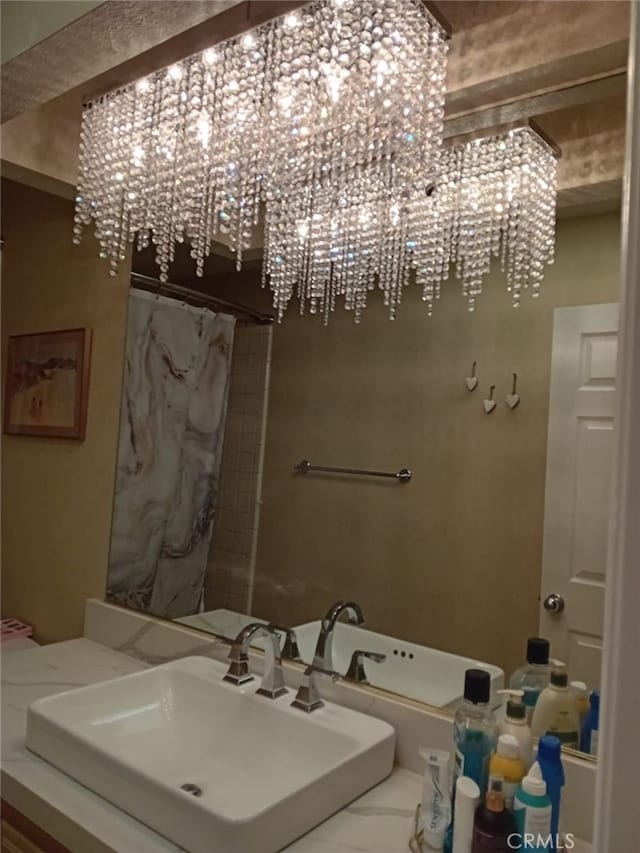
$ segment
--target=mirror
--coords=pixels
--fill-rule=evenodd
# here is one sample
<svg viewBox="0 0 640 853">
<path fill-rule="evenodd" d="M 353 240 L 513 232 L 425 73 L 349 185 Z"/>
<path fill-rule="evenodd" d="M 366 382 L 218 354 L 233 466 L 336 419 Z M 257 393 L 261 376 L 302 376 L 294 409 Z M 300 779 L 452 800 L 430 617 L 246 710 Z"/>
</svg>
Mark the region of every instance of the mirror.
<svg viewBox="0 0 640 853">
<path fill-rule="evenodd" d="M 522 4 L 441 3 L 453 26 L 445 128 L 453 136 L 489 128 L 484 110 L 501 100 L 489 84 L 490 68 L 478 68 L 479 81 L 467 78 L 487 27 L 496 34 L 494 61 L 505 98 L 517 103 L 561 149 L 555 265 L 547 267 L 539 298 L 514 309 L 498 262 L 486 278 L 475 311 L 469 312 L 454 276 L 446 284 L 430 318 L 418 287 L 407 287 L 393 322 L 379 292 L 372 292 L 361 324 L 338 309 L 329 320 L 290 308 L 281 324 L 274 323 L 270 293 L 261 286 L 261 249 L 252 250 L 239 273 L 229 249 L 219 244 L 198 279 L 186 247 L 178 247 L 169 285 L 159 285 L 152 248 L 134 254 L 107 599 L 232 639 L 245 624 L 259 620 L 294 629 L 297 648 L 287 652 L 306 662 L 320 661 L 345 676 L 449 710 L 461 700 L 465 669 L 478 665 L 490 671 L 494 701 L 525 661 L 528 637 L 548 638 L 552 657 L 566 662 L 570 681 L 599 689 L 618 321 L 620 180 L 624 155 L 624 74 L 603 71 L 603 80 L 585 84 L 578 52 L 595 64 L 600 45 L 596 18 L 584 23 L 577 44 L 558 46 L 559 11 L 533 4 L 525 28 Z M 538 92 L 542 64 L 518 79 L 509 50 L 526 36 L 558 47 L 545 95 Z"/>
</svg>

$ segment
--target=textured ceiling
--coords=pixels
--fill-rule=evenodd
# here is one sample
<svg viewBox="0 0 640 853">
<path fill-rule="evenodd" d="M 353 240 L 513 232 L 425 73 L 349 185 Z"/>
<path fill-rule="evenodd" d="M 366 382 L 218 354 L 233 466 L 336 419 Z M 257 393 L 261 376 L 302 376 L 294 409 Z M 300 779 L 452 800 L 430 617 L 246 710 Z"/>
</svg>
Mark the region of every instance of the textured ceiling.
<svg viewBox="0 0 640 853">
<path fill-rule="evenodd" d="M 2 65 L 2 122 L 51 99 L 175 36 L 238 4 L 240 0 L 109 0 L 9 61 Z"/>
<path fill-rule="evenodd" d="M 554 0 L 438 0 L 438 6 L 453 25 L 447 99 L 446 136 L 484 130 L 530 116 L 561 146 L 559 207 L 573 210 L 618 203 L 624 158 L 624 99 L 629 3 L 616 0 L 597 2 Z M 45 101 L 52 92 L 75 86 L 66 93 L 16 117 L 2 127 L 2 173 L 42 188 L 41 179 L 58 181 L 72 189 L 76 178 L 81 102 L 115 88 L 300 5 L 305 0 L 245 0 L 241 2 L 192 2 L 188 0 L 124 2 L 111 0 L 3 67 L 3 108 L 7 113 L 26 108 L 28 101 Z M 17 60 L 25 62 L 19 74 Z"/>
<path fill-rule="evenodd" d="M 53 3 L 48 0 L 30 0 L 26 3 L 21 0 L 0 0 L 1 31 L 0 36 L 0 55 L 2 63 L 9 61 L 88 12 L 92 11 L 106 0 L 57 0 Z"/>
</svg>

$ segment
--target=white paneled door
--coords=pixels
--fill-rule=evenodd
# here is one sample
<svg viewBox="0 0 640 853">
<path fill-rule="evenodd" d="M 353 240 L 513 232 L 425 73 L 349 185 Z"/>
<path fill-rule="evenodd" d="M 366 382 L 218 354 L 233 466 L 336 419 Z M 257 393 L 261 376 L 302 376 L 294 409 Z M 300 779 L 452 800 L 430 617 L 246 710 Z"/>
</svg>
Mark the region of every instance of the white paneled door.
<svg viewBox="0 0 640 853">
<path fill-rule="evenodd" d="M 554 319 L 548 434 L 540 620 L 540 633 L 551 641 L 551 656 L 567 662 L 571 680 L 583 680 L 592 688 L 600 685 L 608 529 L 610 514 L 614 413 L 619 311 L 617 303 L 556 309 Z"/>
</svg>

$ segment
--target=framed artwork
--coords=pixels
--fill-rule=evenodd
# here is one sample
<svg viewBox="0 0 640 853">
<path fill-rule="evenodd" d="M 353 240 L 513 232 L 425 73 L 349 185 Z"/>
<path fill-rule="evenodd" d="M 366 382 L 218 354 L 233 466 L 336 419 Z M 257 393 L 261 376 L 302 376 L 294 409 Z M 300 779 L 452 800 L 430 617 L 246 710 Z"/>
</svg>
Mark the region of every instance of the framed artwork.
<svg viewBox="0 0 640 853">
<path fill-rule="evenodd" d="M 10 336 L 8 342 L 7 371 L 5 389 L 4 431 L 9 434 L 63 438 L 83 440 L 85 436 L 88 396 L 91 340 L 91 329 L 80 328 Z"/>
</svg>

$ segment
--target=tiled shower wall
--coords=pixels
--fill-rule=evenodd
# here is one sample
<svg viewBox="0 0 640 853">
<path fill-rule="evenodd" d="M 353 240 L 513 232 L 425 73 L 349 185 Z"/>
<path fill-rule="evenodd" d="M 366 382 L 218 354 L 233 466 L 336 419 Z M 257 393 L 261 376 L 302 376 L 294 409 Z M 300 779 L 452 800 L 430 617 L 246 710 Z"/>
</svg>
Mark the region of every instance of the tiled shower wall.
<svg viewBox="0 0 640 853">
<path fill-rule="evenodd" d="M 245 613 L 251 612 L 257 541 L 259 524 L 271 354 L 272 330 L 271 326 L 239 325 L 235 333 L 219 495 L 205 581 L 205 611 L 223 608 Z"/>
</svg>

